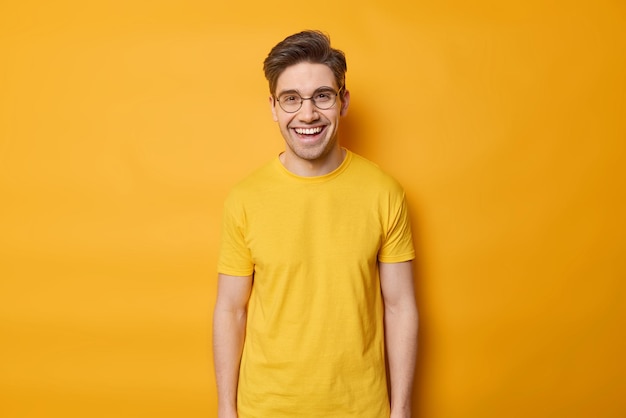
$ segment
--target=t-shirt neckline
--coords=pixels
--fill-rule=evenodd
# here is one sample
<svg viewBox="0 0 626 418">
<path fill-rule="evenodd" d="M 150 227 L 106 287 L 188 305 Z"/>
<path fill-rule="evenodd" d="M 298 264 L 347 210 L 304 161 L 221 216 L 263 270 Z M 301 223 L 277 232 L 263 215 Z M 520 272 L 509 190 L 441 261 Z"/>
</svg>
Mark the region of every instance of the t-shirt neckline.
<svg viewBox="0 0 626 418">
<path fill-rule="evenodd" d="M 275 157 L 274 164 L 281 173 L 291 178 L 300 182 L 313 183 L 325 182 L 337 177 L 346 170 L 352 160 L 353 154 L 350 150 L 343 148 L 341 149 L 345 151 L 345 156 L 341 164 L 334 170 L 326 174 L 319 176 L 301 176 L 291 172 L 281 163 L 279 156 Z"/>
</svg>

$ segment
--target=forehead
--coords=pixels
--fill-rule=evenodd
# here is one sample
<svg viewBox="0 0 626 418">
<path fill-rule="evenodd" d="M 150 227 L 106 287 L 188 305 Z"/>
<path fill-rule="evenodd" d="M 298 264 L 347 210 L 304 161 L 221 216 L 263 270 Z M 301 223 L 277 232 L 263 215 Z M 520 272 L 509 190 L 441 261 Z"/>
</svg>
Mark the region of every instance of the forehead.
<svg viewBox="0 0 626 418">
<path fill-rule="evenodd" d="M 280 95 L 280 91 L 293 90 L 304 93 L 310 93 L 321 87 L 332 87 L 337 89 L 335 78 L 331 69 L 324 64 L 311 63 L 303 62 L 287 67 L 280 75 L 277 80 L 276 89 L 276 93 Z"/>
</svg>

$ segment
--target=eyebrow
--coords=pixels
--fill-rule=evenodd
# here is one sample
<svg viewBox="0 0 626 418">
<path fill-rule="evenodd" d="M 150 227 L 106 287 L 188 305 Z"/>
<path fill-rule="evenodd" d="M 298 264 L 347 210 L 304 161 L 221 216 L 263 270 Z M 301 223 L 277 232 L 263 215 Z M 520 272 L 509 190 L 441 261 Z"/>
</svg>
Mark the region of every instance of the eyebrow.
<svg viewBox="0 0 626 418">
<path fill-rule="evenodd" d="M 300 91 L 296 89 L 286 89 L 288 90 L 283 90 L 279 92 L 275 97 L 279 97 L 286 94 L 297 94 L 301 97 L 303 97 Z M 317 88 L 313 91 L 312 96 L 319 92 L 328 91 L 336 92 L 337 91 L 333 88 L 328 86 L 322 86 Z"/>
</svg>

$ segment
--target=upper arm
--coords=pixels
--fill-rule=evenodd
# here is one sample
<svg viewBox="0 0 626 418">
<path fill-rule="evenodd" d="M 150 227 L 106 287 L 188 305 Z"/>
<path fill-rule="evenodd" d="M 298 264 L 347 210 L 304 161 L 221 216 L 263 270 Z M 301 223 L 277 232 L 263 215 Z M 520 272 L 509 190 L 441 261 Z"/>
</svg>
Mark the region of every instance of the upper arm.
<svg viewBox="0 0 626 418">
<path fill-rule="evenodd" d="M 386 309 L 405 308 L 415 308 L 415 300 L 413 276 L 413 265 L 412 261 L 405 261 L 407 262 L 389 263 L 379 262 L 379 271 L 382 294 Z"/>
<path fill-rule="evenodd" d="M 246 276 L 233 276 L 219 273 L 218 278 L 218 288 L 216 305 L 216 309 L 233 310 L 245 310 L 247 304 L 250 296 L 252 285 L 252 275 Z"/>
</svg>

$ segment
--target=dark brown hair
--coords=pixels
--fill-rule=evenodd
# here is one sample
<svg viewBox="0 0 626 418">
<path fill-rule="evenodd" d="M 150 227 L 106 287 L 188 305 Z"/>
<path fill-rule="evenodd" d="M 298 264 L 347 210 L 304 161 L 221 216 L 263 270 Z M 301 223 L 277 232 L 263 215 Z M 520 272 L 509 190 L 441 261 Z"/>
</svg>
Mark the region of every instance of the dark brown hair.
<svg viewBox="0 0 626 418">
<path fill-rule="evenodd" d="M 265 76 L 269 83 L 270 93 L 274 95 L 278 78 L 283 71 L 288 67 L 302 62 L 306 62 L 318 64 L 323 64 L 329 67 L 333 72 L 339 89 L 345 86 L 345 74 L 347 70 L 345 55 L 342 51 L 331 47 L 329 36 L 319 31 L 307 30 L 289 36 L 272 48 L 264 62 L 263 68 Z"/>
</svg>

